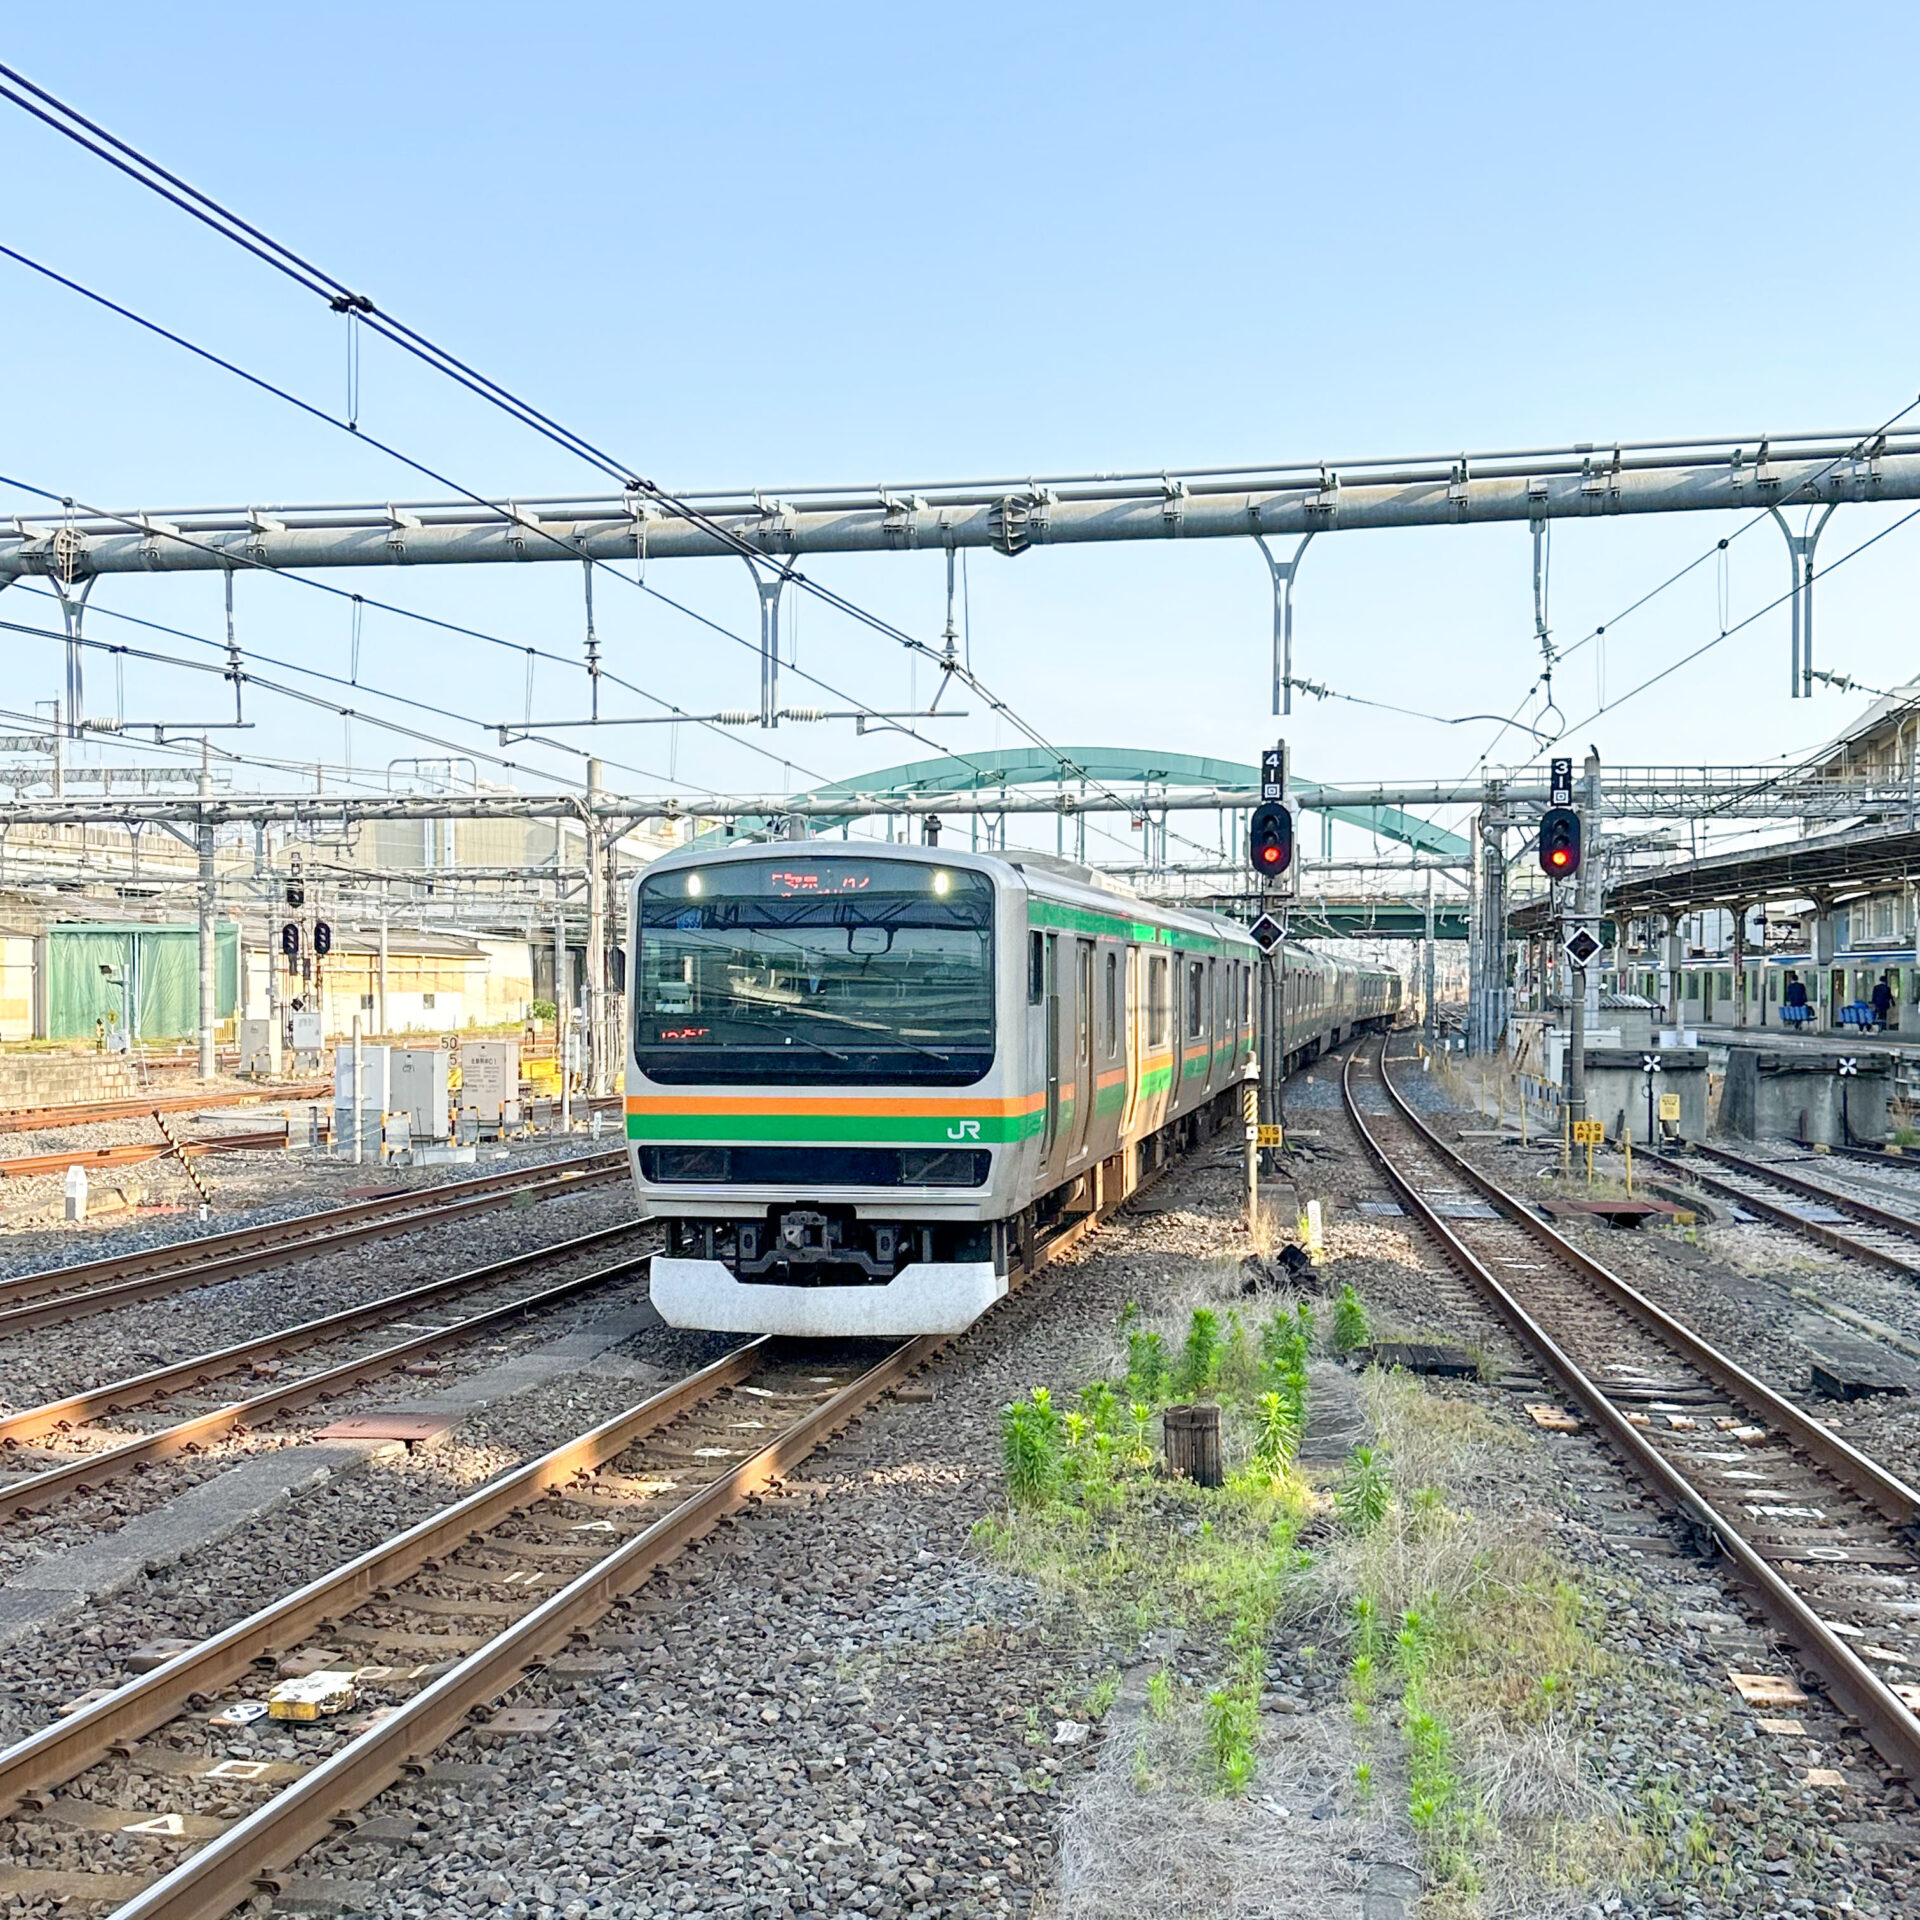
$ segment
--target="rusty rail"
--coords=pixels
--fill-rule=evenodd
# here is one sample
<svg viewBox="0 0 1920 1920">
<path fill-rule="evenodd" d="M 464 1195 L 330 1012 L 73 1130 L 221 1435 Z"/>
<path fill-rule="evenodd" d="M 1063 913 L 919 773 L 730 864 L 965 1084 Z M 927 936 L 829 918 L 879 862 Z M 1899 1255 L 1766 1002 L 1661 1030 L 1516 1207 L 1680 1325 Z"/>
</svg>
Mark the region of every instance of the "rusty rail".
<svg viewBox="0 0 1920 1920">
<path fill-rule="evenodd" d="M 96 1453 L 45 1469 L 0 1488 L 0 1520 L 41 1510 L 62 1498 L 92 1491 L 137 1469 L 193 1452 L 226 1433 L 253 1429 L 285 1413 L 341 1393 L 450 1346 L 457 1346 L 526 1317 L 558 1306 L 646 1267 L 652 1255 L 643 1255 L 521 1297 L 461 1321 L 281 1385 Z M 596 1239 L 631 1230 L 615 1228 Z"/>
<path fill-rule="evenodd" d="M 1371 1129 L 1353 1094 L 1351 1056 L 1342 1077 L 1348 1112 L 1368 1149 L 1413 1213 L 1478 1287 L 1523 1344 L 1540 1357 L 1625 1462 L 1738 1567 L 1767 1617 L 1797 1645 L 1839 1705 L 1856 1719 L 1874 1748 L 1911 1777 L 1920 1777 L 1920 1721 L 1777 1571 L 1636 1428 L 1397 1168 Z M 1877 1511 L 1907 1528 L 1920 1519 L 1920 1495 L 1791 1404 L 1566 1239 L 1443 1140 L 1417 1114 L 1387 1074 L 1385 1042 L 1379 1052 L 1379 1078 L 1400 1117 L 1432 1151 L 1557 1259 L 1571 1267 L 1735 1400 L 1768 1420 Z"/>
<path fill-rule="evenodd" d="M 627 1177 L 623 1156 L 620 1164 L 581 1172 L 568 1172 L 428 1206 L 420 1206 L 394 1217 L 382 1217 L 321 1235 L 310 1235 L 262 1252 L 250 1252 L 69 1292 L 51 1293 L 39 1283 L 74 1269 L 22 1277 L 20 1282 L 0 1283 L 0 1299 L 6 1299 L 16 1285 L 44 1296 L 0 1311 L 0 1337 L 95 1314 L 112 1308 L 203 1287 L 350 1246 L 444 1224 L 525 1200 L 530 1204 Z"/>
<path fill-rule="evenodd" d="M 140 1098 L 62 1103 L 0 1110 L 0 1134 L 52 1130 L 97 1122 L 149 1117 L 154 1111 L 182 1112 L 209 1111 L 284 1101 L 295 1102 L 331 1096 L 331 1083 L 321 1081 L 259 1089 L 171 1094 L 152 1093 Z"/>
<path fill-rule="evenodd" d="M 1855 1257 L 1911 1279 L 1920 1278 L 1920 1219 L 1829 1188 L 1770 1164 L 1705 1142 L 1686 1142 L 1683 1152 L 1657 1151 L 1645 1155 L 1656 1164 L 1761 1217 L 1849 1257 Z M 1909 1243 L 1908 1255 L 1872 1244 L 1826 1222 L 1808 1220 L 1783 1203 L 1745 1190 L 1690 1163 L 1689 1155 L 1713 1161 L 1750 1180 L 1768 1183 L 1878 1229 L 1901 1236 Z"/>
</svg>

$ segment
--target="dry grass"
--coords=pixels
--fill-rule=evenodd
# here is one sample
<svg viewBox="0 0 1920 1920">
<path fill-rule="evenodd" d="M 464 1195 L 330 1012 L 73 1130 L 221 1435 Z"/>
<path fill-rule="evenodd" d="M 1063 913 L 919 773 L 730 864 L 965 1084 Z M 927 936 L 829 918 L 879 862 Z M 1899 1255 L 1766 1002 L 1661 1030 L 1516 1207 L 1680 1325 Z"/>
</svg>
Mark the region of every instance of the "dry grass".
<svg viewBox="0 0 1920 1920">
<path fill-rule="evenodd" d="M 1186 1920 L 1186 1916 L 1242 1920 L 1359 1920 L 1371 1859 L 1412 1855 L 1409 1835 L 1390 1818 L 1391 1795 L 1381 1791 L 1367 1810 L 1356 1809 L 1346 1788 L 1361 1754 L 1350 1724 L 1337 1715 L 1287 1722 L 1292 1740 L 1263 1739 L 1259 1780 L 1246 1799 L 1226 1800 L 1197 1786 L 1206 1770 L 1198 1712 L 1187 1706 L 1159 1724 L 1143 1716 L 1136 1727 L 1111 1729 L 1094 1776 L 1077 1792 L 1062 1822 L 1060 1920 Z M 1330 1799 L 1335 1803 L 1323 1819 L 1311 1816 Z"/>
<path fill-rule="evenodd" d="M 1438 1917 L 1577 1914 L 1602 1888 L 1633 1872 L 1641 1849 L 1629 1822 L 1587 1775 L 1569 1701 L 1577 1683 L 1603 1678 L 1610 1662 L 1585 1628 L 1581 1598 L 1548 1544 L 1548 1518 L 1515 1499 L 1511 1466 L 1522 1437 L 1469 1403 L 1430 1394 L 1405 1376 L 1372 1374 L 1366 1379 L 1369 1408 L 1394 1485 L 1394 1504 L 1387 1521 L 1364 1534 L 1343 1533 L 1319 1547 L 1286 1596 L 1287 1613 L 1301 1632 L 1338 1643 L 1351 1633 L 1360 1596 L 1371 1597 L 1391 1665 L 1394 1630 L 1411 1609 L 1428 1624 L 1420 1687 L 1422 1705 L 1445 1730 L 1447 1811 L 1424 1832 L 1435 1886 L 1424 1911 Z"/>
</svg>

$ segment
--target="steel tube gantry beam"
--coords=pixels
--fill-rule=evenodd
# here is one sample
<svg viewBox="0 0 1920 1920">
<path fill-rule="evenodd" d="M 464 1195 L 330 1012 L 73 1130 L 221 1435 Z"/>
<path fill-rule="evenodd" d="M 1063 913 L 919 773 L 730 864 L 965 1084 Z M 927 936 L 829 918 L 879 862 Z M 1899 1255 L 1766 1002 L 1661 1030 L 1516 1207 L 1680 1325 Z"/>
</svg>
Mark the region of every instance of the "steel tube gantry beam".
<svg viewBox="0 0 1920 1920">
<path fill-rule="evenodd" d="M 0 536 L 0 585 L 24 574 L 54 575 L 67 584 L 108 573 L 637 559 L 867 552 L 978 547 L 1015 555 L 1033 546 L 1178 538 L 1293 536 L 1352 530 L 1901 501 L 1920 498 L 1920 436 L 1865 431 L 1687 441 L 1634 442 L 1366 460 L 882 486 L 769 488 L 652 496 L 151 510 L 19 516 Z"/>
<path fill-rule="evenodd" d="M 0 826 L 130 824 L 211 820 L 216 824 L 285 824 L 336 830 L 371 821 L 580 819 L 589 814 L 603 822 L 780 820 L 795 814 L 813 821 L 844 821 L 871 817 L 1193 812 L 1245 809 L 1259 803 L 1257 788 L 1217 787 L 1078 792 L 1015 787 L 933 792 L 828 792 L 800 795 L 662 795 L 485 793 L 421 795 L 215 794 L 204 799 L 130 795 L 19 800 L 0 805 Z M 1719 819 L 1811 817 L 1841 818 L 1907 808 L 1907 789 L 1880 782 L 1810 782 L 1774 777 L 1774 785 L 1757 784 L 1742 770 L 1703 769 L 1676 791 L 1649 780 L 1609 776 L 1605 811 L 1623 818 L 1688 817 L 1708 809 Z M 1403 785 L 1312 785 L 1302 782 L 1292 796 L 1302 811 L 1482 805 L 1488 794 L 1480 783 L 1422 782 Z M 1501 782 L 1498 799 L 1504 808 L 1519 811 L 1550 804 L 1547 786 Z"/>
</svg>

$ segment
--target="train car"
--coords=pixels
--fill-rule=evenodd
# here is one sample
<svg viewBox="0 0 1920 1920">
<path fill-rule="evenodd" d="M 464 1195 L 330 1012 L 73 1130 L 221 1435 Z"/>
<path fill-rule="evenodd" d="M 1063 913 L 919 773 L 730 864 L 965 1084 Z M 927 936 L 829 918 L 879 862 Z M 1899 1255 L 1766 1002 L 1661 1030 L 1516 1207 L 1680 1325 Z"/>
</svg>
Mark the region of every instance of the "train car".
<svg viewBox="0 0 1920 1920">
<path fill-rule="evenodd" d="M 1257 948 L 1242 925 L 1220 917 L 1150 905 L 1090 872 L 1044 855 L 802 841 L 667 856 L 649 867 L 632 893 L 626 1123 L 630 1162 L 643 1207 L 667 1226 L 667 1248 L 652 1264 L 651 1299 L 670 1325 L 810 1336 L 957 1332 L 1002 1295 L 1024 1247 L 1058 1220 L 1111 1205 L 1187 1140 L 1240 1117 L 1240 1091 L 1253 1061 Z M 1399 979 L 1287 947 L 1286 1052 L 1294 1063 L 1398 1010 Z"/>
</svg>

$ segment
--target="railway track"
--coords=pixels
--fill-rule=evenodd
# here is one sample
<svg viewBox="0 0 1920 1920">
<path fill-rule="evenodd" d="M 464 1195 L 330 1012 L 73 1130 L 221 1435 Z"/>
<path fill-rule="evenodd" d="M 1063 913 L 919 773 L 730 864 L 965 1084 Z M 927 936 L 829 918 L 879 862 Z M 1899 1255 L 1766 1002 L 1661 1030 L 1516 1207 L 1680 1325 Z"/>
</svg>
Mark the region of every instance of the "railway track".
<svg viewBox="0 0 1920 1920">
<path fill-rule="evenodd" d="M 1689 1143 L 1644 1156 L 1666 1169 L 1772 1223 L 1802 1234 L 1831 1249 L 1913 1278 L 1920 1278 L 1920 1218 L 1869 1201 L 1859 1194 L 1716 1145 Z"/>
<path fill-rule="evenodd" d="M 415 1189 L 274 1222 L 67 1267 L 45 1269 L 0 1280 L 0 1337 L 191 1289 L 511 1205 L 532 1204 L 627 1178 L 624 1153 L 612 1152 L 429 1188 Z"/>
<path fill-rule="evenodd" d="M 1735 1564 L 1761 1609 L 1893 1769 L 1920 1779 L 1920 1720 L 1889 1679 L 1920 1665 L 1920 1551 L 1914 1543 L 1920 1496 L 1566 1240 L 1435 1134 L 1393 1084 L 1382 1047 L 1364 1067 L 1351 1057 L 1342 1080 L 1352 1121 L 1409 1210 L 1633 1472 L 1654 1490 L 1704 1546 L 1710 1543 Z M 1362 1088 L 1383 1089 L 1385 1097 L 1363 1102 Z"/>
<path fill-rule="evenodd" d="M 237 1090 L 185 1093 L 149 1093 L 143 1097 L 89 1102 L 76 1102 L 0 1110 L 0 1134 L 54 1130 L 97 1122 L 145 1118 L 156 1112 L 202 1112 L 269 1103 L 329 1098 L 332 1090 L 329 1082 L 315 1081 L 267 1088 L 257 1091 Z"/>
<path fill-rule="evenodd" d="M 284 1150 L 289 1136 L 284 1128 L 245 1134 L 216 1135 L 184 1140 L 176 1146 L 168 1141 L 61 1150 L 43 1153 L 0 1157 L 0 1178 L 23 1178 L 62 1172 L 75 1165 L 87 1168 L 139 1165 L 177 1153 L 193 1159 L 222 1153 Z"/>
<path fill-rule="evenodd" d="M 839 1342 L 825 1361 L 818 1347 L 760 1338 L 170 1659 L 0 1753 L 0 1811 L 11 1817 L 0 1894 L 115 1907 L 115 1920 L 214 1920 L 265 1888 L 309 1847 L 355 1824 L 358 1810 L 571 1642 L 690 1543 L 866 1412 L 961 1336 L 913 1338 L 878 1353 Z M 299 1762 L 236 1756 L 235 1728 L 213 1720 L 255 1708 L 276 1679 L 315 1668 L 352 1675 L 354 1707 L 307 1730 Z M 1035 1271 L 1101 1224 L 1088 1215 L 1041 1249 Z M 75 1837 L 83 1833 L 88 1867 L 74 1871 Z"/>
<path fill-rule="evenodd" d="M 651 1252 L 631 1257 L 391 1344 L 168 1424 L 115 1446 L 83 1454 L 0 1485 L 0 1520 L 44 1510 L 67 1497 L 90 1493 L 137 1470 L 204 1448 L 221 1437 L 259 1429 L 275 1419 L 559 1306 L 645 1270 Z M 16 1449 L 53 1433 L 65 1435 L 154 1400 L 197 1391 L 214 1380 L 318 1344 L 346 1338 L 380 1323 L 440 1306 L 457 1294 L 495 1286 L 513 1276 L 630 1236 L 643 1224 L 635 1221 L 589 1233 L 246 1342 L 0 1418 L 0 1445 Z"/>
</svg>

